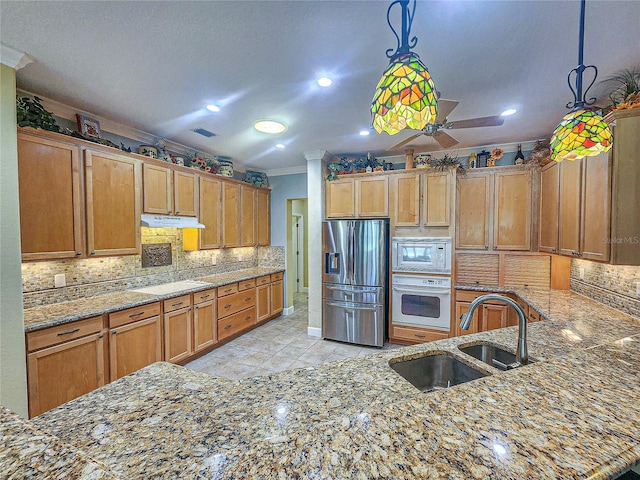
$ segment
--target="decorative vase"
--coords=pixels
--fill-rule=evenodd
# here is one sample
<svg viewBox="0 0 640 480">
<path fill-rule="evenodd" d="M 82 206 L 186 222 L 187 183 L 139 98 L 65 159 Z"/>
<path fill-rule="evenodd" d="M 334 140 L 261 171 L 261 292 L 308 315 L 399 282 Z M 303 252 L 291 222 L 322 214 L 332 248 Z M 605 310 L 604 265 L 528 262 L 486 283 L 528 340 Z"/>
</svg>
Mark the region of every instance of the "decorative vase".
<svg viewBox="0 0 640 480">
<path fill-rule="evenodd" d="M 158 150 L 155 146 L 147 145 L 140 145 L 139 148 L 138 153 L 142 155 L 157 159 L 158 157 Z"/>
</svg>

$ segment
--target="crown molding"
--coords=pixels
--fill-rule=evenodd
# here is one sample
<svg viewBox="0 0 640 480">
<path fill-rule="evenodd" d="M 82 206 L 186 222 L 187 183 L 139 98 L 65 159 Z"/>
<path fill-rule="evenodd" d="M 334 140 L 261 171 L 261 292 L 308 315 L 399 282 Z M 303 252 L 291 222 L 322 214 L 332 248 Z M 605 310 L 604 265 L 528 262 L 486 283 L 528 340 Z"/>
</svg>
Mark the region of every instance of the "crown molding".
<svg viewBox="0 0 640 480">
<path fill-rule="evenodd" d="M 307 168 L 305 164 L 301 166 L 287 167 L 284 168 L 267 170 L 265 172 L 269 177 L 289 175 L 305 173 L 303 174 L 307 174 Z"/>
<path fill-rule="evenodd" d="M 17 71 L 35 60 L 26 53 L 17 50 L 4 44 L 5 43 L 0 43 L 0 63 L 1 63 Z"/>
</svg>

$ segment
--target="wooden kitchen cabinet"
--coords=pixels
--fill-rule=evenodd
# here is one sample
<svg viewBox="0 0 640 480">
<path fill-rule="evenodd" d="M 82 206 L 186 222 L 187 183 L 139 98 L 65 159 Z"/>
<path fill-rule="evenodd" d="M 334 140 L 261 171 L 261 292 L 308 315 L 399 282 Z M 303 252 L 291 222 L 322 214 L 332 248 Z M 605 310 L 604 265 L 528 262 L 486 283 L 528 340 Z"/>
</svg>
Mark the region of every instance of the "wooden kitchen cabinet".
<svg viewBox="0 0 640 480">
<path fill-rule="evenodd" d="M 184 295 L 170 299 L 164 301 L 163 329 L 164 333 L 164 358 L 166 362 L 177 363 L 187 358 L 193 354 L 192 339 L 192 328 L 191 299 L 190 295 Z"/>
<path fill-rule="evenodd" d="M 218 179 L 207 176 L 201 175 L 199 179 L 199 220 L 206 228 L 198 230 L 199 239 L 199 249 L 209 249 L 220 248 L 222 244 L 222 230 L 221 225 L 222 213 L 221 209 L 222 193 L 222 182 Z"/>
<path fill-rule="evenodd" d="M 478 308 L 474 313 L 468 330 L 460 329 L 460 317 L 468 311 L 471 301 L 459 300 L 459 293 L 456 294 L 455 311 L 454 318 L 452 319 L 453 323 L 451 330 L 454 334 L 454 336 L 458 336 L 481 332 L 479 321 L 480 311 Z"/>
<path fill-rule="evenodd" d="M 241 227 L 240 231 L 241 235 L 241 246 L 255 246 L 257 242 L 256 237 L 256 212 L 257 190 L 251 186 L 245 185 L 240 186 L 241 202 Z"/>
<path fill-rule="evenodd" d="M 444 172 L 432 173 L 430 172 L 422 176 L 423 192 L 422 225 L 426 227 L 448 227 L 450 224 L 450 198 L 451 172 Z"/>
<path fill-rule="evenodd" d="M 271 296 L 270 302 L 271 306 L 271 316 L 275 316 L 279 314 L 283 311 L 284 307 L 284 300 L 283 277 L 283 273 L 271 274 L 271 290 L 270 288 Z"/>
<path fill-rule="evenodd" d="M 215 298 L 211 299 L 194 305 L 193 316 L 193 331 L 194 333 L 193 347 L 194 354 L 203 351 L 217 343 L 217 327 L 216 304 Z"/>
<path fill-rule="evenodd" d="M 198 184 L 196 175 L 194 173 L 190 173 L 179 171 L 173 171 L 174 198 L 175 214 L 182 216 L 197 216 L 197 203 L 198 197 L 197 192 Z"/>
<path fill-rule="evenodd" d="M 355 196 L 356 194 L 354 178 L 339 178 L 332 181 L 326 181 L 325 186 L 325 214 L 326 218 L 346 218 L 355 217 Z"/>
<path fill-rule="evenodd" d="M 142 170 L 143 186 L 142 185 L 143 195 L 143 212 L 150 214 L 173 214 L 173 178 L 172 171 L 165 167 L 144 162 Z"/>
<path fill-rule="evenodd" d="M 559 214 L 559 253 L 567 255 L 571 255 L 580 251 L 580 202 L 582 191 L 582 182 L 581 178 L 582 166 L 582 160 L 561 162 L 560 167 Z"/>
<path fill-rule="evenodd" d="M 105 384 L 106 375 L 105 362 L 105 339 L 102 329 L 103 319 L 99 316 L 45 329 L 26 333 L 27 352 L 27 365 L 29 408 L 29 416 L 33 417 L 89 392 Z"/>
<path fill-rule="evenodd" d="M 240 185 L 229 182 L 223 182 L 222 187 L 222 244 L 223 248 L 230 248 L 240 246 L 240 223 L 241 217 L 240 208 L 241 204 L 240 191 Z"/>
<path fill-rule="evenodd" d="M 533 223 L 533 206 L 532 202 L 533 182 L 531 170 L 520 167 L 496 167 L 480 172 L 469 172 L 465 177 L 458 176 L 458 200 L 457 205 L 458 221 L 456 225 L 456 249 L 510 250 L 528 251 L 532 249 L 531 234 Z"/>
<path fill-rule="evenodd" d="M 160 316 L 160 306 L 158 302 L 109 314 L 109 324 L 110 328 L 109 345 L 110 380 L 113 381 L 148 365 L 163 359 L 162 338 L 162 320 Z"/>
<path fill-rule="evenodd" d="M 80 148 L 70 143 L 36 136 L 23 132 L 18 132 L 18 169 L 21 247 L 23 261 L 70 258 L 84 256 L 84 200 L 80 161 Z"/>
<path fill-rule="evenodd" d="M 498 304 L 482 303 L 482 310 L 480 331 L 487 331 L 495 329 L 504 328 L 509 325 L 508 310 L 511 308 L 504 304 Z"/>
<path fill-rule="evenodd" d="M 122 155 L 102 152 L 97 150 L 85 149 L 85 160 L 87 245 L 89 256 L 105 256 L 135 254 L 140 254 L 141 177 L 142 169 L 140 161 Z"/>
<path fill-rule="evenodd" d="M 256 287 L 256 322 L 261 323 L 267 320 L 271 317 L 271 286 L 270 281 L 266 284 L 260 285 Z"/>
<path fill-rule="evenodd" d="M 271 191 L 267 189 L 258 189 L 257 192 L 256 228 L 257 234 L 257 244 L 260 246 L 269 246 L 271 242 L 270 241 L 270 197 Z"/>
<path fill-rule="evenodd" d="M 256 323 L 256 289 L 239 290 L 239 283 L 218 287 L 218 298 L 217 303 L 218 319 L 217 330 L 218 340 L 221 341 L 233 336 L 250 328 Z"/>
<path fill-rule="evenodd" d="M 373 176 L 371 177 L 363 177 L 355 179 L 356 205 L 356 215 L 360 218 L 385 217 L 389 217 L 389 204 L 388 200 L 389 194 L 389 180 L 388 176 Z"/>
<path fill-rule="evenodd" d="M 541 171 L 540 206 L 540 219 L 539 221 L 540 229 L 539 250 L 543 252 L 558 253 L 559 208 L 560 173 L 560 164 L 554 161 L 544 166 Z"/>
<path fill-rule="evenodd" d="M 392 184 L 391 193 L 394 197 L 394 216 L 395 226 L 400 227 L 417 227 L 420 223 L 420 189 L 421 179 L 420 175 L 412 172 L 395 175 L 392 179 Z"/>
</svg>

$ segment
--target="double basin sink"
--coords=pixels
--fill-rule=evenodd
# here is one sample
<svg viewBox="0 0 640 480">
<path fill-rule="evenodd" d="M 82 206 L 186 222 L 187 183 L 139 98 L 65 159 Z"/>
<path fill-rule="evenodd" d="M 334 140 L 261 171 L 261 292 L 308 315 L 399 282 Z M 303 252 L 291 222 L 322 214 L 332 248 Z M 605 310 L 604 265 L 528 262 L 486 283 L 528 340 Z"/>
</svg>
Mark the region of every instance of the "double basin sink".
<svg viewBox="0 0 640 480">
<path fill-rule="evenodd" d="M 431 392 L 447 388 L 487 376 L 488 374 L 474 368 L 459 360 L 454 356 L 446 354 L 434 354 L 418 358 L 391 363 L 390 367 L 422 392 Z M 516 355 L 494 345 L 484 343 L 459 348 L 460 351 L 494 367 L 504 370 L 516 362 Z"/>
</svg>

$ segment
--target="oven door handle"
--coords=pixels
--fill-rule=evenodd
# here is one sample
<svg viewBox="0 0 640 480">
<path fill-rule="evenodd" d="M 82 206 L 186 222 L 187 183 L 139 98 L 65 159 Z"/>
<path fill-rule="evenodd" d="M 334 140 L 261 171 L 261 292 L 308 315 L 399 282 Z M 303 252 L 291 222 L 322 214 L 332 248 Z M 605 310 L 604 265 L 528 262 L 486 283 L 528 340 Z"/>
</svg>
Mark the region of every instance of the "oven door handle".
<svg viewBox="0 0 640 480">
<path fill-rule="evenodd" d="M 378 308 L 374 306 L 363 306 L 347 305 L 339 303 L 329 302 L 327 302 L 327 305 L 330 306 L 340 308 L 344 310 L 370 310 L 374 311 Z"/>
<path fill-rule="evenodd" d="M 403 293 L 416 294 L 421 294 L 444 295 L 450 295 L 451 293 L 449 289 L 437 289 L 421 287 L 417 287 L 409 289 L 400 288 L 393 285 L 392 290 Z"/>
</svg>

